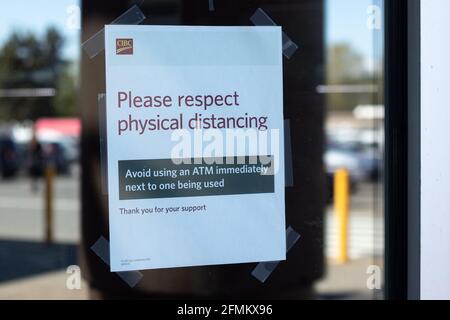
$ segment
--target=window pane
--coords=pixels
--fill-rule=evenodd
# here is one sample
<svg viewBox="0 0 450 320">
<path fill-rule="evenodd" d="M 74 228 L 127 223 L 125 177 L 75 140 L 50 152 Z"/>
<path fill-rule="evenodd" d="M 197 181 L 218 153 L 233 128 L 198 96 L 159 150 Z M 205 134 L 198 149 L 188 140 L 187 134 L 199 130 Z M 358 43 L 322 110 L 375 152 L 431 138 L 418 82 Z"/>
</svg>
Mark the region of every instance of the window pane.
<svg viewBox="0 0 450 320">
<path fill-rule="evenodd" d="M 194 0 L 162 0 L 98 2 L 84 1 L 17 0 L 4 5 L 0 17 L 0 170 L 0 298 L 58 298 L 71 299 L 149 297 L 191 297 L 329 299 L 383 299 L 384 214 L 383 207 L 384 78 L 383 0 Z M 285 198 L 288 254 L 285 262 L 259 264 L 255 263 L 146 270 L 118 276 L 109 270 L 109 220 L 106 170 L 107 152 L 104 137 L 98 134 L 106 130 L 105 114 L 99 111 L 99 95 L 106 93 L 105 78 L 104 26 L 112 22 L 116 24 L 198 26 L 232 26 L 277 25 L 282 27 L 283 83 L 283 105 L 286 179 Z M 180 52 L 173 59 L 182 64 L 187 62 L 188 52 Z M 263 60 L 267 52 L 261 52 L 251 60 Z M 59 284 L 70 278 L 67 289 Z M 148 148 L 156 146 L 149 135 Z M 236 83 L 244 75 L 236 74 Z M 217 52 L 223 59 L 228 55 Z M 163 45 L 170 45 L 170 38 Z"/>
</svg>

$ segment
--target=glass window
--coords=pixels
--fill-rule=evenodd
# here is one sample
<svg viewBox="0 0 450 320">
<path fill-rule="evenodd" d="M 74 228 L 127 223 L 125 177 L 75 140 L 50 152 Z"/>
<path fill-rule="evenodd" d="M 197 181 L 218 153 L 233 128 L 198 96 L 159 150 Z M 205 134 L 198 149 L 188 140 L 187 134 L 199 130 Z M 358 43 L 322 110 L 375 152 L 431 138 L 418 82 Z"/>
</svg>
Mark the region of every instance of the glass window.
<svg viewBox="0 0 450 320">
<path fill-rule="evenodd" d="M 67 299 L 192 297 L 322 299 L 383 299 L 384 233 L 383 186 L 384 114 L 384 0 L 263 0 L 259 1 L 217 0 L 74 1 L 18 0 L 4 5 L 0 17 L 0 252 L 0 298 L 60 298 Z M 272 24 L 283 26 L 283 85 L 286 152 L 287 184 L 285 190 L 286 222 L 300 237 L 289 250 L 286 261 L 263 265 L 267 278 L 263 283 L 252 275 L 257 263 L 153 270 L 118 276 L 108 269 L 108 198 L 105 192 L 104 142 L 99 135 L 105 124 L 99 111 L 99 94 L 105 93 L 105 62 L 101 30 L 135 5 L 146 16 L 124 17 L 116 23 L 151 25 L 242 26 Z"/>
</svg>

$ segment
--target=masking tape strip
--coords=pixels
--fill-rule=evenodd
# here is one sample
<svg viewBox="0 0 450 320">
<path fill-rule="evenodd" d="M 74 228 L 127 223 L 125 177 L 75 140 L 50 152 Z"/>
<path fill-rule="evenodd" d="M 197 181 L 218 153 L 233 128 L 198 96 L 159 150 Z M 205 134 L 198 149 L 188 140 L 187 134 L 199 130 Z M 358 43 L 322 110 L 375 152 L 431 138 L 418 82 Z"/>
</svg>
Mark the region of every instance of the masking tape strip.
<svg viewBox="0 0 450 320">
<path fill-rule="evenodd" d="M 272 262 L 262 262 L 258 264 L 252 272 L 252 276 L 259 280 L 260 282 L 265 283 L 265 282 L 276 268 L 281 261 L 274 261 Z M 289 252 L 292 248 L 297 242 L 300 238 L 300 236 L 292 227 L 288 227 L 286 231 L 286 252 Z"/>
<path fill-rule="evenodd" d="M 283 41 L 283 45 L 282 50 L 283 48 L 283 54 L 284 54 L 286 58 L 290 59 L 298 49 L 298 47 L 283 31 L 282 37 Z"/>
<path fill-rule="evenodd" d="M 103 94 L 98 94 L 98 107 L 99 129 L 100 156 L 101 183 L 101 187 L 103 196 L 108 194 L 108 180 L 107 157 L 107 132 L 106 109 L 106 95 L 102 93 Z"/>
<path fill-rule="evenodd" d="M 110 263 L 110 253 L 109 242 L 102 235 L 91 247 L 90 249 L 99 256 L 109 267 Z M 116 274 L 132 288 L 136 286 L 143 277 L 142 273 L 138 271 L 129 271 L 125 272 L 116 272 Z"/>
<path fill-rule="evenodd" d="M 285 153 L 285 186 L 288 187 L 294 187 L 293 167 L 292 148 L 291 141 L 290 124 L 290 120 L 286 120 L 284 121 Z"/>
<path fill-rule="evenodd" d="M 300 234 L 295 231 L 292 227 L 288 227 L 287 231 L 286 232 L 286 251 L 287 253 L 290 251 L 300 238 L 301 237 Z"/>
<path fill-rule="evenodd" d="M 215 11 L 215 7 L 214 0 L 209 0 L 209 11 Z"/>
<path fill-rule="evenodd" d="M 268 16 L 262 8 L 258 8 L 254 14 L 252 15 L 250 19 L 254 25 L 259 26 L 276 26 L 277 24 L 271 19 L 269 15 Z M 298 49 L 298 46 L 287 36 L 285 32 L 282 32 L 282 39 L 283 45 L 282 47 L 284 56 L 289 59 L 291 58 Z"/>
<path fill-rule="evenodd" d="M 105 40 L 104 28 L 103 28 L 83 43 L 82 47 L 91 60 L 93 58 L 97 55 L 104 50 Z M 133 5 L 133 6 L 120 16 L 109 24 L 128 25 L 137 24 L 141 23 L 146 17 L 137 5 Z"/>
</svg>

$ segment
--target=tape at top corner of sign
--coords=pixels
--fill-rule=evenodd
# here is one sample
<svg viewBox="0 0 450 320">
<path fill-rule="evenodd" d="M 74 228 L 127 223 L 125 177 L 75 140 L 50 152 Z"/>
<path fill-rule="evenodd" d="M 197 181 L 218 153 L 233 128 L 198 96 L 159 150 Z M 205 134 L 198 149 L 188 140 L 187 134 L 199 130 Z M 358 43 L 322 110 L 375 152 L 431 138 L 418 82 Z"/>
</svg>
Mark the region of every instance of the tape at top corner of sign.
<svg viewBox="0 0 450 320">
<path fill-rule="evenodd" d="M 257 26 L 278 26 L 273 20 L 262 8 L 258 8 L 255 12 L 250 18 L 253 24 Z M 293 42 L 291 38 L 283 31 L 282 34 L 282 49 L 283 53 L 286 58 L 290 59 L 299 48 L 297 44 Z"/>
<path fill-rule="evenodd" d="M 83 49 L 89 57 L 91 59 L 98 55 L 102 51 L 104 50 L 105 43 L 105 31 L 103 27 L 101 30 L 100 30 L 92 36 L 81 45 Z M 109 24 L 124 25 L 136 25 L 140 23 L 146 19 L 145 15 L 136 4 L 135 4 L 121 15 Z"/>
</svg>

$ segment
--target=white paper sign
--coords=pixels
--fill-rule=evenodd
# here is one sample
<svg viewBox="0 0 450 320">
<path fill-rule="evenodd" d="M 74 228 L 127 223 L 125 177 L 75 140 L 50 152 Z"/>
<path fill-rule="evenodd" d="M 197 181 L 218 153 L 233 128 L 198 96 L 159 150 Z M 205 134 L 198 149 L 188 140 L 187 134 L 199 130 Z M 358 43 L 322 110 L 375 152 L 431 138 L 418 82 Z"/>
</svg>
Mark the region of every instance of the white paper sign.
<svg viewBox="0 0 450 320">
<path fill-rule="evenodd" d="M 114 26 L 105 27 L 107 106 L 108 177 L 111 271 L 121 271 L 285 260 L 286 253 L 284 187 L 283 103 L 281 29 L 277 27 L 187 27 L 165 26 Z"/>
</svg>

